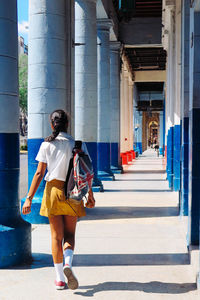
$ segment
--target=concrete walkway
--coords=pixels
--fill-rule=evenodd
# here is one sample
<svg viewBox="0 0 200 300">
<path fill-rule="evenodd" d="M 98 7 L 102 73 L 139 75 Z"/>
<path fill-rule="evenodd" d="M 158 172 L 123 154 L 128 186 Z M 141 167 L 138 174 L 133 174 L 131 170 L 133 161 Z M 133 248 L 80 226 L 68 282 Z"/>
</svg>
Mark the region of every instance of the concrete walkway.
<svg viewBox="0 0 200 300">
<path fill-rule="evenodd" d="M 5 270 L 0 270 L 0 300 L 28 300 L 73 299 L 140 300 L 146 299 L 151 300 L 171 299 L 184 300 L 194 300 L 200 297 L 196 290 L 195 275 L 189 261 L 186 244 L 186 230 L 183 219 L 178 218 L 178 194 L 169 190 L 162 158 L 157 158 L 154 150 L 148 150 L 142 156 L 127 167 L 124 174 L 116 176 L 116 182 L 104 182 L 105 192 L 96 194 L 97 205 L 95 209 L 88 211 L 87 217 L 79 222 L 77 229 L 76 249 L 74 259 L 74 270 L 79 279 L 80 287 L 75 292 L 68 290 L 56 291 L 54 287 L 54 271 L 52 264 L 49 225 L 33 226 L 32 238 L 34 263 L 30 266 L 17 267 Z"/>
</svg>

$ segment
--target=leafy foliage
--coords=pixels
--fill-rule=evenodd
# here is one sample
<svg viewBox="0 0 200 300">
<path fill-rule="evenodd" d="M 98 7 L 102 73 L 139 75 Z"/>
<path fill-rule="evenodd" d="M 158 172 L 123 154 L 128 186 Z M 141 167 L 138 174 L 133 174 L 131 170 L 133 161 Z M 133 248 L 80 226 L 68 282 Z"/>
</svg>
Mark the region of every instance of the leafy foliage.
<svg viewBox="0 0 200 300">
<path fill-rule="evenodd" d="M 21 54 L 19 58 L 19 104 L 22 111 L 26 114 L 27 114 L 27 99 L 28 81 L 28 56 L 24 54 Z"/>
</svg>

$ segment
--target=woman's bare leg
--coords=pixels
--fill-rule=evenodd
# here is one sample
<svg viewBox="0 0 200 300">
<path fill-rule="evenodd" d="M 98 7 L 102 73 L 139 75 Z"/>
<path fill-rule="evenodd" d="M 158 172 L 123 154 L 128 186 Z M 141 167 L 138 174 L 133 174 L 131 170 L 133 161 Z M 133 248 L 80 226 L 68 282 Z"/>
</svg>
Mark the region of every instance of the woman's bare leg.
<svg viewBox="0 0 200 300">
<path fill-rule="evenodd" d="M 69 249 L 74 250 L 75 244 L 75 234 L 77 221 L 77 217 L 73 216 L 69 216 L 65 215 L 64 217 L 63 215 L 64 221 L 64 250 Z"/>
<path fill-rule="evenodd" d="M 73 252 L 75 244 L 75 234 L 77 221 L 77 217 L 69 216 L 63 216 L 64 220 L 64 256 L 65 260 L 64 273 L 67 279 L 68 288 L 74 290 L 78 288 L 78 281 L 73 272 L 72 269 Z"/>
<path fill-rule="evenodd" d="M 50 227 L 51 231 L 52 247 L 52 253 L 54 264 L 61 263 L 63 263 L 63 254 L 62 243 L 64 236 L 64 223 L 63 216 L 59 215 L 57 216 L 50 216 L 49 219 Z"/>
</svg>

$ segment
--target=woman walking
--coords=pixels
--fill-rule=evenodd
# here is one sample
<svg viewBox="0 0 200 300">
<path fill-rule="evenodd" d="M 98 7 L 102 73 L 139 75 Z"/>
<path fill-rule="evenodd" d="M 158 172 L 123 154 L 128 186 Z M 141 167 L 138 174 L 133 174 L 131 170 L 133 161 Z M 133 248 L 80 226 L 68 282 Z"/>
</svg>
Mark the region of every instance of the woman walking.
<svg viewBox="0 0 200 300">
<path fill-rule="evenodd" d="M 66 200 L 64 192 L 64 186 L 68 169 L 69 163 L 71 157 L 75 142 L 71 136 L 67 134 L 68 122 L 67 114 L 62 110 L 55 110 L 50 116 L 50 121 L 52 129 L 52 133 L 41 145 L 38 153 L 36 159 L 39 163 L 31 185 L 25 202 L 22 209 L 22 214 L 29 214 L 31 211 L 31 206 L 32 200 L 44 176 L 46 170 L 47 168 L 47 173 L 45 177 L 46 183 L 41 206 L 40 213 L 43 216 L 48 217 L 51 231 L 52 247 L 52 253 L 56 275 L 55 286 L 56 284 L 56 289 L 65 289 L 65 276 L 67 280 L 68 289 L 78 289 L 78 281 L 72 270 L 72 262 L 75 243 L 75 235 L 77 219 L 86 215 L 83 200 L 80 204 L 70 203 Z M 85 207 L 93 208 L 95 205 L 92 189 L 88 192 L 88 199 Z M 86 145 L 83 142 L 82 146 L 82 150 L 87 153 Z M 64 256 L 64 268 L 63 265 L 63 254 Z"/>
</svg>

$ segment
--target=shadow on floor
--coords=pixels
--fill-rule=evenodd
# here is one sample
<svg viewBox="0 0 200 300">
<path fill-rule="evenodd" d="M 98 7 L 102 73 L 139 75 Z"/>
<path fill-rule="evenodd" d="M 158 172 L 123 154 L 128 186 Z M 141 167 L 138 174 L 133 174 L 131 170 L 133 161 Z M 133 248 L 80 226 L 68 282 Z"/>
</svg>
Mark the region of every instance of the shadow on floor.
<svg viewBox="0 0 200 300">
<path fill-rule="evenodd" d="M 89 266 L 87 267 L 94 266 L 137 266 L 172 265 L 189 265 L 189 253 L 168 253 L 170 254 L 162 253 L 155 254 L 87 254 L 79 254 L 74 256 L 73 265 L 82 267 Z"/>
<path fill-rule="evenodd" d="M 125 181 L 123 182 L 130 181 L 134 181 L 132 182 L 137 181 L 142 182 L 147 181 L 152 182 L 150 181 L 157 182 L 163 181 L 161 182 L 166 182 L 166 179 L 145 179 L 141 178 L 141 179 L 136 178 L 138 179 L 132 178 L 133 179 L 128 178 L 126 179 L 115 179 L 115 182 L 120 181 Z"/>
<path fill-rule="evenodd" d="M 167 217 L 178 216 L 178 207 L 137 207 L 129 206 L 131 207 L 125 206 L 116 206 L 112 207 L 96 207 L 91 210 L 92 209 L 86 209 L 87 213 L 86 212 L 86 217 L 81 218 L 81 221 L 88 220 L 97 220 L 114 219 L 135 218 L 150 218 Z"/>
<path fill-rule="evenodd" d="M 124 170 L 124 174 L 128 173 L 131 174 L 164 174 L 167 172 L 164 170 Z"/>
<path fill-rule="evenodd" d="M 97 293 L 103 291 L 141 291 L 147 293 L 151 293 L 158 294 L 156 293 L 165 294 L 181 294 L 196 290 L 196 284 L 194 283 L 171 283 L 155 281 L 151 281 L 153 282 L 148 282 L 144 283 L 140 282 L 106 282 L 100 283 L 96 285 L 80 286 L 79 289 L 84 289 L 88 291 L 82 292 L 75 292 L 76 295 L 78 295 L 86 297 L 92 297 Z"/>
<path fill-rule="evenodd" d="M 146 192 L 150 193 L 151 192 L 161 192 L 159 193 L 166 192 L 172 192 L 172 190 L 168 189 L 104 189 L 104 192 L 129 192 L 133 193 L 134 192 Z"/>
<path fill-rule="evenodd" d="M 168 254 L 162 253 L 160 254 L 80 254 L 74 255 L 73 266 L 83 267 L 114 266 L 144 266 L 165 265 L 189 265 L 189 253 L 170 253 Z M 32 261 L 27 262 L 21 265 L 8 268 L 9 269 L 17 270 L 30 269 L 36 269 L 48 267 L 53 267 L 53 262 L 51 254 L 39 253 L 32 253 Z"/>
</svg>

